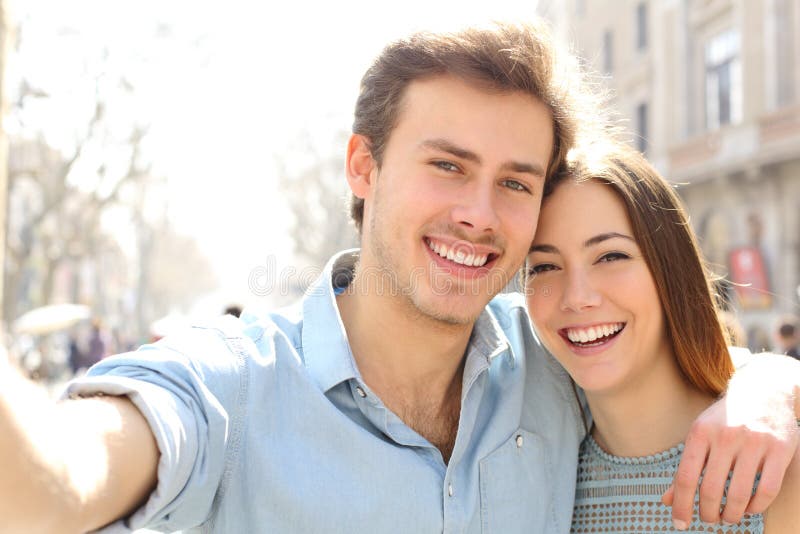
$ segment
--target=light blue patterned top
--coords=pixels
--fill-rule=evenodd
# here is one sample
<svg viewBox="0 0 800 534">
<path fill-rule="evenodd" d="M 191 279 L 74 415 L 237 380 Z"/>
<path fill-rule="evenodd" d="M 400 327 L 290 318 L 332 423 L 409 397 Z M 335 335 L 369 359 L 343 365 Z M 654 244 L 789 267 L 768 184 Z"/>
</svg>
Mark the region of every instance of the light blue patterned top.
<svg viewBox="0 0 800 534">
<path fill-rule="evenodd" d="M 683 452 L 683 444 L 654 455 L 635 458 L 614 456 L 603 451 L 591 436 L 587 436 L 582 443 L 579 460 L 575 504 L 572 526 L 572 533 L 612 533 L 679 532 L 673 529 L 670 508 L 661 503 L 661 497 L 673 479 Z M 763 534 L 763 518 L 760 514 L 747 517 L 737 526 L 709 525 L 700 522 L 698 514 L 698 505 L 696 500 L 693 514 L 694 520 L 686 532 L 692 533 L 739 534 Z"/>
</svg>

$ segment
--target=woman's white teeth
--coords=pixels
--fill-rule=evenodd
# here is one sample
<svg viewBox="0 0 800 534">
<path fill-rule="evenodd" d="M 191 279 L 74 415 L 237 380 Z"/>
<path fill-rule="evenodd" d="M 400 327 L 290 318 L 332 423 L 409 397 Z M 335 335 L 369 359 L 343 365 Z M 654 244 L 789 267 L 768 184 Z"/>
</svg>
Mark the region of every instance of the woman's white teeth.
<svg viewBox="0 0 800 534">
<path fill-rule="evenodd" d="M 614 323 L 612 324 L 600 325 L 583 329 L 567 329 L 567 336 L 570 341 L 584 343 L 592 342 L 600 338 L 610 336 L 620 331 L 624 325 L 623 323 Z"/>
<path fill-rule="evenodd" d="M 429 248 L 442 257 L 447 259 L 453 262 L 467 266 L 471 266 L 478 267 L 482 266 L 487 262 L 488 254 L 477 254 L 469 253 L 459 250 L 457 251 L 452 248 L 448 249 L 447 245 L 433 242 L 429 239 L 428 244 Z"/>
</svg>

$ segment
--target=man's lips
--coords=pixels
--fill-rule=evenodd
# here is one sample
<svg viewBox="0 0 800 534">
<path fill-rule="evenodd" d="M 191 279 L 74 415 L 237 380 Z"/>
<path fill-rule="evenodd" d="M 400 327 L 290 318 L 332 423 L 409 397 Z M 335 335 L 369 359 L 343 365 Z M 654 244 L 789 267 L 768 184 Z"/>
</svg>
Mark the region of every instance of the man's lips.
<svg viewBox="0 0 800 534">
<path fill-rule="evenodd" d="M 449 240 L 431 236 L 424 238 L 425 243 L 431 252 L 442 260 L 461 268 L 484 268 L 499 257 L 500 253 L 496 248 L 475 244 L 467 241 L 459 240 Z"/>
</svg>

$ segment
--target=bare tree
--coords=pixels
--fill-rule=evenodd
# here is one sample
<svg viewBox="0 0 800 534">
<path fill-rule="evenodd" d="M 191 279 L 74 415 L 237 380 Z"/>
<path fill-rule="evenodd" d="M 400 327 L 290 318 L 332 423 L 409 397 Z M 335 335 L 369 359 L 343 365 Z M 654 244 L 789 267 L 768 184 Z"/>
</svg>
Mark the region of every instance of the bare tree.
<svg viewBox="0 0 800 534">
<path fill-rule="evenodd" d="M 346 132 L 340 132 L 334 136 L 333 148 L 325 154 L 307 133 L 299 136 L 294 145 L 277 163 L 280 178 L 281 190 L 293 216 L 291 231 L 295 253 L 299 260 L 320 268 L 337 251 L 357 246 L 357 236 L 349 216 L 349 191 L 344 174 L 343 146 L 347 137 Z"/>
<path fill-rule="evenodd" d="M 152 322 L 174 311 L 186 313 L 197 297 L 216 288 L 218 281 L 210 260 L 200 249 L 194 238 L 176 232 L 167 218 L 167 205 L 162 198 L 160 209 L 147 205 L 154 203 L 153 190 L 165 182 L 147 184 L 137 184 L 130 205 L 130 217 L 136 232 L 137 256 L 133 315 L 135 319 L 136 334 L 140 339 L 148 335 Z M 156 216 L 145 217 L 146 212 L 155 212 Z"/>
<path fill-rule="evenodd" d="M 0 0 L 0 229 L 5 228 L 7 216 L 7 198 L 8 180 L 7 171 L 8 141 L 4 121 L 6 115 L 8 98 L 6 92 L 6 67 L 9 47 L 14 33 L 8 15 L 6 1 Z M 5 234 L 0 231 L 0 265 L 5 264 Z M 0 276 L 0 301 L 4 293 L 3 280 Z M 1 320 L 7 316 L 0 316 Z"/>
<path fill-rule="evenodd" d="M 146 298 L 142 300 L 142 306 L 148 308 L 152 315 L 151 321 L 177 309 L 187 313 L 197 296 L 207 293 L 217 287 L 217 279 L 208 259 L 202 252 L 193 238 L 177 233 L 169 224 L 164 224 L 159 228 L 153 228 L 151 234 L 151 247 L 146 267 L 150 274 Z"/>
<path fill-rule="evenodd" d="M 31 307 L 48 303 L 53 296 L 54 276 L 63 263 L 97 255 L 106 236 L 101 223 L 102 216 L 110 208 L 119 204 L 121 193 L 128 184 L 148 178 L 150 167 L 141 161 L 140 145 L 146 130 L 139 126 L 134 126 L 129 136 L 119 144 L 127 154 L 127 169 L 121 173 L 110 173 L 104 160 L 87 158 L 83 155 L 96 142 L 103 116 L 103 104 L 98 101 L 83 138 L 79 140 L 73 153 L 66 157 L 46 144 L 41 137 L 33 141 L 13 140 L 9 168 L 10 217 L 7 226 L 7 241 L 4 283 L 8 289 L 3 298 L 3 309 L 6 317 L 12 318 L 19 314 L 18 304 Z M 87 175 L 94 177 L 91 184 L 77 185 L 69 179 L 79 167 L 84 179 Z M 97 303 L 97 312 L 103 312 L 103 300 L 100 294 Z M 30 291 L 32 282 L 36 284 L 36 291 Z"/>
<path fill-rule="evenodd" d="M 124 211 L 134 212 L 139 208 L 130 198 L 141 192 L 146 195 L 148 186 L 153 180 L 152 166 L 145 153 L 145 142 L 149 128 L 147 119 L 129 112 L 137 101 L 136 83 L 124 74 L 127 70 L 113 63 L 113 51 L 105 47 L 97 58 L 75 58 L 83 90 L 76 93 L 75 102 L 67 101 L 62 95 L 64 86 L 42 87 L 35 75 L 23 70 L 9 116 L 15 127 L 9 164 L 9 219 L 6 227 L 7 257 L 4 266 L 4 279 L 8 290 L 2 298 L 5 317 L 12 319 L 25 309 L 48 303 L 53 300 L 58 280 L 64 279 L 65 270 L 72 279 L 71 295 L 76 300 L 86 294 L 98 316 L 118 308 L 108 297 L 121 286 L 136 286 L 136 258 L 140 251 L 133 237 L 124 243 L 114 235 L 120 228 L 107 225 L 108 216 Z M 85 111 L 84 119 L 67 123 L 48 123 L 43 117 L 58 116 L 66 105 Z M 37 43 L 27 40 L 23 24 L 15 52 L 24 58 L 26 47 L 35 48 Z M 54 124 L 62 132 L 58 148 L 50 141 Z M 134 269 L 125 269 L 130 280 L 121 279 L 119 273 L 126 260 L 133 261 Z M 140 217 L 133 222 L 141 225 L 156 224 Z M 67 28 L 64 35 L 78 35 L 79 31 Z M 71 134 L 72 142 L 64 142 L 64 133 Z M 116 267 L 112 272 L 103 268 L 110 263 Z M 80 276 L 87 271 L 93 276 Z"/>
</svg>

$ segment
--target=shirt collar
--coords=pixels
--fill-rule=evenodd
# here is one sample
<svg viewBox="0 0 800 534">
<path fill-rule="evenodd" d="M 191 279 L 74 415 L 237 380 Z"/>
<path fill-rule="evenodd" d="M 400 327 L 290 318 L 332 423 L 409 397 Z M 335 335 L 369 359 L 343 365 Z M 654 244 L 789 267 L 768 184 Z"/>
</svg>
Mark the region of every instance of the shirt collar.
<svg viewBox="0 0 800 534">
<path fill-rule="evenodd" d="M 347 286 L 352 278 L 358 258 L 358 249 L 352 249 L 335 254 L 327 263 L 322 273 L 306 292 L 303 301 L 303 318 L 302 341 L 304 362 L 311 376 L 325 393 L 339 383 L 359 376 L 336 302 L 335 289 Z"/>
<path fill-rule="evenodd" d="M 336 291 L 346 287 L 351 282 L 359 255 L 359 249 L 350 249 L 336 254 L 329 260 L 320 276 L 307 290 L 303 302 L 303 328 L 302 333 L 303 357 L 310 374 L 324 393 L 339 383 L 355 378 L 361 378 L 349 345 L 346 332 L 336 302 Z M 466 381 L 486 369 L 494 358 L 505 353 L 513 359 L 509 349 L 510 344 L 497 318 L 487 305 L 476 321 L 468 347 L 464 375 Z"/>
<path fill-rule="evenodd" d="M 464 370 L 464 384 L 468 384 L 481 372 L 487 368 L 496 357 L 506 353 L 513 360 L 510 351 L 510 344 L 497 318 L 487 305 L 476 320 L 468 347 Z"/>
</svg>

